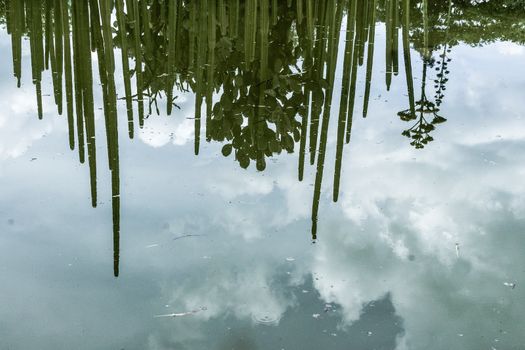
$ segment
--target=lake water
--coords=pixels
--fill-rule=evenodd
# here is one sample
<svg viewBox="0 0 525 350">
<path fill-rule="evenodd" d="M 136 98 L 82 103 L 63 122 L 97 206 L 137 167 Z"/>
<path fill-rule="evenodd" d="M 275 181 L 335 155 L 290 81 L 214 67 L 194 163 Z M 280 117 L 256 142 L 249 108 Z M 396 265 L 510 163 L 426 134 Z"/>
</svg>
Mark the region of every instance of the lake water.
<svg viewBox="0 0 525 350">
<path fill-rule="evenodd" d="M 525 99 L 525 9 L 521 1 L 491 1 L 480 4 L 440 1 L 326 1 L 212 0 L 199 2 L 115 1 L 116 8 L 107 0 L 81 2 L 9 0 L 0 2 L 0 340 L 0 349 L 113 349 L 118 350 L 225 349 L 486 350 L 525 349 Z"/>
</svg>

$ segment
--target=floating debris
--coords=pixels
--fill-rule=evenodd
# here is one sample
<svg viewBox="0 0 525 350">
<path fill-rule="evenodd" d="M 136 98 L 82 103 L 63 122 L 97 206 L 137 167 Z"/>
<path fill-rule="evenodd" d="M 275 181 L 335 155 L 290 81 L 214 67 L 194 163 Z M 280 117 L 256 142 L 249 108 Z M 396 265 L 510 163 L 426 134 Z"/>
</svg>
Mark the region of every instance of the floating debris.
<svg viewBox="0 0 525 350">
<path fill-rule="evenodd" d="M 287 257 L 285 260 L 289 262 L 291 262 L 295 261 L 295 258 L 291 257 Z"/>
<path fill-rule="evenodd" d="M 201 307 L 198 309 L 192 310 L 187 312 L 175 313 L 169 314 L 157 315 L 153 316 L 156 318 L 173 317 L 181 317 L 193 315 L 199 312 L 207 310 L 207 308 L 205 307 Z"/>
<path fill-rule="evenodd" d="M 325 304 L 324 311 L 325 313 L 330 311 L 334 311 L 333 309 L 333 305 L 331 304 Z"/>
<path fill-rule="evenodd" d="M 504 282 L 503 284 L 506 286 L 512 288 L 510 289 L 514 289 L 516 287 L 516 283 L 512 282 Z"/>
<path fill-rule="evenodd" d="M 203 236 L 205 235 L 195 234 L 185 234 L 187 235 L 183 235 L 173 238 L 173 240 L 176 240 L 189 237 L 198 237 Z"/>
<path fill-rule="evenodd" d="M 316 313 L 311 316 L 316 319 L 320 317 L 320 314 Z"/>
<path fill-rule="evenodd" d="M 147 245 L 146 248 L 151 248 L 159 246 L 159 244 L 149 244 L 151 245 Z"/>
</svg>

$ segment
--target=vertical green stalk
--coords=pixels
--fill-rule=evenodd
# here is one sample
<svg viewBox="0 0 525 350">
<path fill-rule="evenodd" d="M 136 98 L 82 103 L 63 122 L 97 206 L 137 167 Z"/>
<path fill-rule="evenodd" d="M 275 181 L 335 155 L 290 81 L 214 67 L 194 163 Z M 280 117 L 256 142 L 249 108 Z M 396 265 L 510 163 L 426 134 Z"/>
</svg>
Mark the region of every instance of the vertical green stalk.
<svg viewBox="0 0 525 350">
<path fill-rule="evenodd" d="M 22 76 L 21 64 L 22 32 L 23 34 L 25 26 L 24 0 L 14 1 L 9 2 L 9 9 L 7 15 L 7 26 L 8 31 L 11 35 L 12 49 L 13 69 L 13 73 L 17 80 L 17 87 L 21 87 L 21 74 Z"/>
<path fill-rule="evenodd" d="M 370 12 L 370 20 L 369 24 L 368 24 L 370 28 L 368 32 L 369 35 L 368 40 L 367 58 L 366 79 L 364 100 L 363 111 L 363 117 L 367 116 L 369 101 L 371 86 L 372 77 L 372 73 L 374 54 L 375 29 L 376 13 L 376 6 L 377 0 L 371 0 L 369 4 L 371 5 Z"/>
<path fill-rule="evenodd" d="M 317 12 L 318 20 L 316 38 L 316 44 L 314 48 L 314 59 L 313 66 L 311 71 L 312 79 L 316 85 L 312 93 L 312 111 L 310 121 L 310 137 L 309 141 L 310 163 L 312 165 L 314 164 L 317 150 L 318 133 L 321 111 L 323 105 L 324 97 L 323 91 L 320 84 L 323 79 L 324 68 L 325 64 L 325 56 L 327 32 L 327 10 L 327 4 L 323 1 L 318 2 Z"/>
<path fill-rule="evenodd" d="M 78 6 L 77 18 L 79 25 L 78 39 L 79 61 L 80 65 L 79 70 L 80 75 L 79 79 L 81 83 L 84 117 L 84 125 L 86 133 L 86 140 L 88 157 L 88 161 L 90 172 L 90 182 L 92 206 L 96 208 L 97 202 L 96 158 L 95 125 L 93 91 L 92 64 L 90 47 L 89 22 L 89 10 L 87 1 L 79 1 Z"/>
<path fill-rule="evenodd" d="M 399 18 L 399 14 L 400 10 L 399 5 L 399 0 L 392 0 L 394 4 L 393 26 L 392 27 L 392 66 L 393 74 L 397 76 L 399 72 L 398 46 Z"/>
<path fill-rule="evenodd" d="M 206 16 L 197 16 L 198 20 L 198 26 L 199 30 L 197 40 L 197 63 L 195 67 L 196 71 L 195 96 L 195 110 L 194 151 L 195 155 L 199 155 L 200 141 L 201 119 L 201 108 L 205 91 L 204 72 L 204 65 L 206 58 L 208 43 L 207 32 L 208 34 L 208 22 Z M 208 5 L 207 1 L 201 1 L 199 4 L 199 13 L 207 13 L 207 9 Z"/>
<path fill-rule="evenodd" d="M 348 107 L 348 113 L 346 123 L 345 143 L 350 143 L 351 130 L 353 123 L 353 118 L 355 99 L 357 78 L 358 62 L 358 58 L 361 45 L 360 39 L 361 41 L 360 35 L 361 31 L 359 28 L 360 25 L 364 25 L 362 20 L 361 22 L 358 17 L 356 17 L 355 27 L 356 27 L 355 31 L 354 48 L 352 56 L 352 65 L 350 81 L 350 85 Z M 359 7 L 356 8 L 356 14 L 359 15 Z"/>
<path fill-rule="evenodd" d="M 108 97 L 108 103 L 109 109 L 106 117 L 109 121 L 110 129 L 105 131 L 110 135 L 108 146 L 111 150 L 109 159 L 111 172 L 112 190 L 113 231 L 114 249 L 114 274 L 116 278 L 119 274 L 119 270 L 120 212 L 120 189 L 119 166 L 118 137 L 118 125 L 116 109 L 116 94 L 114 76 L 114 61 L 112 43 L 111 18 L 110 20 L 111 13 L 110 0 L 99 0 L 100 11 L 102 22 L 102 26 L 105 54 L 105 63 L 107 71 Z M 138 21 L 138 12 L 136 12 L 135 20 Z M 133 10 L 138 11 L 138 3 L 137 5 Z"/>
<path fill-rule="evenodd" d="M 411 58 L 409 38 L 410 18 L 410 0 L 402 0 L 403 8 L 402 38 L 403 40 L 403 51 L 405 70 L 409 101 L 411 115 L 415 117 L 415 112 L 414 91 L 412 71 L 411 62 Z"/>
<path fill-rule="evenodd" d="M 177 8 L 177 3 L 168 3 L 168 19 L 167 32 L 168 44 L 167 75 L 166 79 L 167 83 L 166 85 L 167 97 L 167 114 L 171 115 L 172 110 L 173 106 L 173 91 L 175 79 L 175 57 L 176 53 L 175 46 L 176 48 Z"/>
<path fill-rule="evenodd" d="M 134 126 L 133 113 L 132 100 L 131 85 L 128 52 L 126 17 L 124 13 L 124 4 L 123 0 L 116 0 L 117 22 L 119 32 L 121 51 L 122 65 L 126 104 L 128 123 L 128 134 L 130 138 L 134 138 Z"/>
<path fill-rule="evenodd" d="M 392 62 L 392 36 L 393 38 L 392 32 L 394 31 L 393 24 L 393 15 L 394 7 L 393 2 L 396 0 L 386 0 L 387 2 L 385 6 L 386 12 L 386 38 L 385 61 L 385 77 L 387 92 L 390 88 L 392 77 L 392 69 L 393 71 Z"/>
<path fill-rule="evenodd" d="M 296 0 L 297 21 L 298 24 L 301 24 L 303 19 L 303 0 Z"/>
<path fill-rule="evenodd" d="M 344 139 L 345 135 L 345 129 L 348 109 L 350 82 L 350 78 L 352 71 L 352 64 L 353 54 L 356 49 L 354 45 L 356 7 L 357 5 L 357 0 L 350 0 L 349 9 L 347 16 L 346 36 L 343 69 L 343 73 L 341 95 L 337 133 L 335 169 L 334 176 L 333 201 L 337 202 L 339 194 L 340 180 L 342 164 Z"/>
<path fill-rule="evenodd" d="M 56 101 L 58 108 L 58 112 L 60 116 L 62 114 L 63 102 L 63 84 L 64 58 L 64 53 L 63 42 L 64 44 L 63 32 L 62 15 L 60 5 L 60 0 L 54 0 L 54 25 L 55 57 L 57 77 L 56 80 L 58 84 L 56 85 L 57 95 Z"/>
<path fill-rule="evenodd" d="M 328 13 L 331 14 L 329 22 L 330 23 L 328 39 L 328 55 L 327 76 L 328 86 L 326 90 L 326 97 L 323 114 L 321 129 L 317 167 L 312 208 L 312 239 L 317 239 L 317 228 L 319 204 L 320 199 L 326 152 L 326 148 L 328 137 L 328 131 L 331 107 L 333 89 L 336 66 L 341 21 L 343 12 L 341 3 L 338 7 L 335 0 L 329 0 L 329 9 Z M 337 6 L 337 10 L 333 10 Z"/>
<path fill-rule="evenodd" d="M 68 125 L 69 145 L 71 150 L 73 150 L 75 146 L 74 114 L 73 107 L 73 82 L 71 62 L 71 42 L 70 23 L 69 19 L 70 17 L 67 0 L 58 0 L 60 5 L 61 21 L 63 29 L 64 65 L 65 83 L 66 93 L 66 105 Z"/>
<path fill-rule="evenodd" d="M 82 81 L 81 79 L 82 75 L 80 70 L 82 66 L 81 56 L 82 55 L 80 47 L 81 40 L 80 33 L 82 29 L 79 20 L 79 15 L 78 2 L 73 2 L 71 10 L 72 12 L 72 25 L 73 47 L 73 62 L 74 74 L 75 96 L 76 125 L 77 127 L 77 138 L 80 164 L 85 162 L 85 145 L 83 111 L 83 96 Z"/>
<path fill-rule="evenodd" d="M 139 126 L 142 128 L 144 124 L 144 113 L 143 90 L 144 88 L 142 72 L 142 59 L 141 36 L 141 25 L 139 4 L 139 0 L 131 0 L 133 12 L 134 30 L 135 71 L 136 81 L 136 86 L 139 120 Z"/>
<path fill-rule="evenodd" d="M 428 0 L 422 0 L 422 4 L 423 26 L 423 31 L 424 35 L 423 46 L 423 56 L 426 61 L 430 58 L 429 41 L 429 35 L 428 14 Z"/>
<path fill-rule="evenodd" d="M 207 16 L 208 20 L 208 33 L 207 37 L 208 47 L 208 63 L 207 67 L 206 90 L 206 137 L 207 141 L 211 141 L 211 122 L 213 103 L 214 80 L 215 64 L 216 26 L 217 28 L 216 18 L 216 9 L 217 7 L 216 0 L 208 0 L 208 12 Z"/>
</svg>

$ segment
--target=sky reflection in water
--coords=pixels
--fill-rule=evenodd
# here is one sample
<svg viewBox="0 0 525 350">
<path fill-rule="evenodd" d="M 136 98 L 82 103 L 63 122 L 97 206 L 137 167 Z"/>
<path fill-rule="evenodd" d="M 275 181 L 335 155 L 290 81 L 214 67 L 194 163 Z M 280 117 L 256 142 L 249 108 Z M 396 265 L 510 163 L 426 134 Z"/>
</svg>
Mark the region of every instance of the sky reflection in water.
<svg viewBox="0 0 525 350">
<path fill-rule="evenodd" d="M 519 349 L 523 344 L 524 288 L 520 285 L 524 265 L 525 187 L 522 180 L 525 170 L 525 134 L 522 99 L 525 50 L 516 44 L 499 42 L 482 47 L 456 46 L 452 53 L 451 76 L 441 113 L 449 120 L 433 132 L 434 142 L 422 150 L 413 149 L 400 133 L 407 125 L 395 115 L 408 103 L 403 79 L 394 79 L 390 93 L 380 84 L 372 84 L 368 119 L 355 118 L 351 145 L 345 149 L 339 203 L 331 203 L 332 182 L 323 182 L 317 244 L 309 240 L 311 199 L 315 168 L 307 168 L 304 182 L 297 182 L 296 155 L 281 154 L 269 162 L 265 171 L 245 170 L 221 154 L 221 144 L 203 142 L 199 157 L 193 155 L 193 120 L 194 97 L 189 93 L 178 97 L 180 109 L 172 117 L 150 116 L 134 141 L 120 136 L 121 204 L 121 276 L 116 280 L 109 271 L 113 263 L 110 175 L 99 171 L 99 209 L 90 209 L 88 173 L 67 146 L 67 126 L 64 117 L 57 117 L 51 95 L 43 97 L 44 120 L 37 121 L 33 87 L 27 75 L 20 90 L 11 79 L 1 79 L 0 142 L 0 244 L 0 346 L 7 349 L 347 349 Z M 0 77 L 11 77 L 10 42 L 4 31 L 0 37 Z M 331 165 L 335 152 L 335 131 L 330 131 L 327 154 Z M 385 57 L 378 51 L 373 74 L 380 79 Z M 199 311 L 184 317 L 154 319 L 155 315 L 193 311 Z M 98 132 L 103 140 L 103 111 L 96 110 Z M 125 125 L 125 103 L 119 103 L 121 125 Z M 44 77 L 43 92 L 52 91 L 51 82 Z M 418 55 L 413 54 L 413 67 L 423 67 Z M 414 68 L 414 85 L 420 83 L 420 70 Z M 385 36 L 384 27 L 377 27 L 378 42 Z M 24 47 L 24 71 L 31 71 Z M 325 177 L 330 180 L 334 170 L 327 166 Z M 100 156 L 105 156 L 104 145 L 98 144 Z"/>
</svg>

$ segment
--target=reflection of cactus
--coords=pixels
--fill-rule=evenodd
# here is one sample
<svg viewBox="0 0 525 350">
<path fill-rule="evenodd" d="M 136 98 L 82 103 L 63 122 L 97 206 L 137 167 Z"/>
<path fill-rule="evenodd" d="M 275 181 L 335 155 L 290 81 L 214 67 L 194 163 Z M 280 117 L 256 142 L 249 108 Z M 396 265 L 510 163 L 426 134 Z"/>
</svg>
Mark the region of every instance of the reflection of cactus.
<svg viewBox="0 0 525 350">
<path fill-rule="evenodd" d="M 87 0 L 83 2 L 9 0 L 7 28 L 12 38 L 14 75 L 21 78 L 21 39 L 28 32 L 31 51 L 33 81 L 36 89 L 38 109 L 42 118 L 41 73 L 51 67 L 55 101 L 60 113 L 63 101 L 67 107 L 70 147 L 78 149 L 80 161 L 89 163 L 93 202 L 96 206 L 96 165 L 95 128 L 91 51 L 96 52 L 98 73 L 101 84 L 108 156 L 112 179 L 115 238 L 119 233 L 119 186 L 117 104 L 115 65 L 120 60 L 124 88 L 119 97 L 126 104 L 128 136 L 134 138 L 136 116 L 139 129 L 153 111 L 160 113 L 159 102 L 163 98 L 169 115 L 176 106 L 176 92 L 195 92 L 195 154 L 199 153 L 202 127 L 208 141 L 224 142 L 222 154 L 236 160 L 243 169 L 254 163 L 257 170 L 265 170 L 267 157 L 284 152 L 293 153 L 298 142 L 298 179 L 303 179 L 307 153 L 310 163 L 316 166 L 312 211 L 312 233 L 315 238 L 330 125 L 331 112 L 338 107 L 333 198 L 337 202 L 342 169 L 344 143 L 350 142 L 358 84 L 358 71 L 366 64 L 363 105 L 363 116 L 374 113 L 368 109 L 372 80 L 376 21 L 384 13 L 387 33 L 385 79 L 388 87 L 398 71 L 398 34 L 401 27 L 410 109 L 399 114 L 402 118 L 412 120 L 419 118 L 416 125 L 405 132 L 418 148 L 431 140 L 430 132 L 443 118 L 437 115 L 445 86 L 448 68 L 443 57 L 435 107 L 424 96 L 424 85 L 421 100 L 415 103 L 410 54 L 410 11 L 414 3 L 407 0 L 387 0 L 384 10 L 382 1 L 246 0 L 161 1 L 147 0 Z M 341 86 L 337 86 L 336 67 L 343 19 L 346 23 Z M 339 87 L 341 92 L 337 106 L 331 98 Z M 429 36 L 424 35 L 424 47 L 431 51 Z M 115 239 L 115 256 L 118 261 L 118 239 Z M 424 31 L 431 27 L 425 16 Z M 114 45 L 121 48 L 120 52 L 112 50 Z M 66 92 L 62 97 L 63 80 Z"/>
<path fill-rule="evenodd" d="M 29 28 L 34 78 L 40 108 L 41 104 L 41 74 L 50 58 L 57 106 L 61 111 L 62 78 L 65 82 L 71 148 L 77 146 L 80 160 L 89 159 L 93 204 L 96 205 L 96 155 L 94 125 L 93 79 L 89 51 L 96 51 L 102 93 L 110 169 L 112 173 L 115 215 L 115 236 L 118 236 L 119 181 L 118 176 L 118 149 L 115 78 L 116 57 L 112 49 L 113 45 L 119 46 L 124 90 L 120 99 L 126 103 L 128 134 L 131 139 L 135 135 L 134 118 L 138 113 L 138 126 L 143 127 L 145 118 L 154 111 L 160 114 L 159 99 L 165 98 L 166 110 L 169 115 L 176 102 L 175 91 L 193 91 L 195 95 L 195 153 L 199 154 L 201 126 L 205 127 L 206 141 L 226 142 L 221 153 L 226 156 L 232 155 L 243 169 L 254 163 L 258 171 L 266 168 L 266 158 L 284 151 L 291 153 L 295 151 L 295 144 L 299 143 L 298 178 L 303 179 L 306 152 L 310 153 L 310 163 L 317 166 L 312 213 L 312 232 L 315 237 L 318 208 L 325 162 L 340 35 L 344 13 L 348 13 L 343 86 L 337 128 L 336 170 L 334 177 L 334 201 L 338 198 L 344 142 L 349 142 L 357 87 L 357 71 L 366 61 L 367 69 L 363 111 L 366 116 L 371 87 L 377 2 L 331 0 L 324 2 L 309 0 L 275 1 L 263 0 L 217 0 L 169 2 L 146 0 L 87 0 L 84 5 L 74 2 L 70 9 L 66 0 L 48 0 L 43 7 L 32 2 L 16 7 L 20 2 L 12 0 L 8 18 L 8 29 L 12 36 L 15 76 L 21 76 L 19 53 L 21 37 Z M 397 1 L 392 0 L 390 6 L 389 37 L 387 41 L 392 66 L 396 66 L 397 58 Z M 109 22 L 113 11 L 117 14 L 115 23 Z"/>
</svg>

